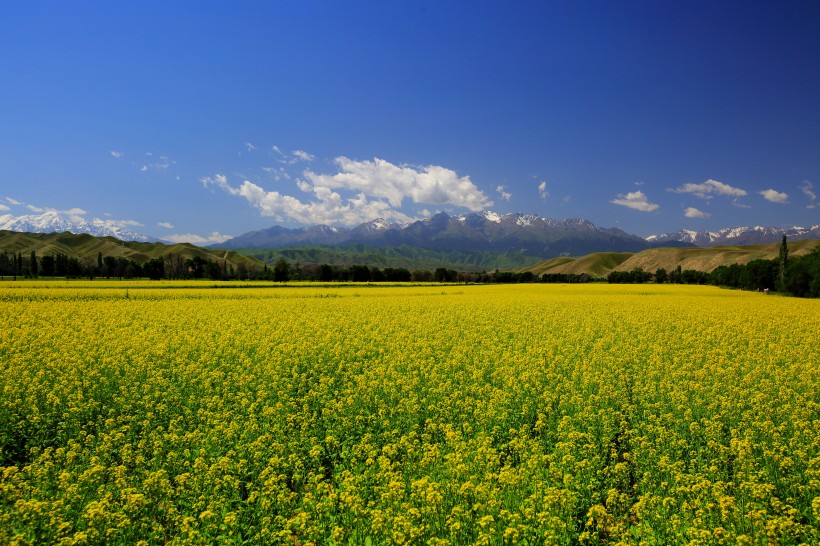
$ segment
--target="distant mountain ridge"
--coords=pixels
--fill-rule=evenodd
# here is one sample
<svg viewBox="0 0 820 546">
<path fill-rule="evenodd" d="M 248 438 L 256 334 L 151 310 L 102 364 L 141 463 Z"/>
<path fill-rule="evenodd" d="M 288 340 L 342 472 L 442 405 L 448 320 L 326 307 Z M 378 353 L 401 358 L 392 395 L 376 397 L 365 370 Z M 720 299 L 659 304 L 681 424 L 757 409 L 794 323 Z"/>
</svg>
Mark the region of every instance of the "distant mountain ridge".
<svg viewBox="0 0 820 546">
<path fill-rule="evenodd" d="M 410 246 L 436 251 L 450 251 L 482 253 L 491 252 L 546 258 L 562 256 L 581 256 L 596 252 L 635 252 L 656 247 L 700 247 L 778 243 L 785 234 L 789 240 L 820 239 L 820 224 L 806 228 L 795 226 L 787 228 L 769 227 L 735 227 L 712 231 L 696 231 L 683 229 L 676 232 L 642 238 L 617 228 L 602 228 L 586 220 L 575 218 L 560 220 L 519 213 L 500 214 L 485 211 L 451 216 L 442 212 L 429 218 L 405 224 L 390 223 L 383 219 L 375 219 L 352 228 L 317 225 L 294 229 L 278 226 L 246 233 L 212 247 L 225 249 L 302 247 L 316 245 L 332 247 L 361 244 L 379 248 Z M 58 233 L 65 232 L 115 238 L 123 241 L 159 242 L 159 239 L 128 230 L 119 222 L 97 218 L 88 221 L 55 211 L 48 211 L 41 214 L 20 216 L 0 215 L 0 230 L 35 233 Z"/>
<path fill-rule="evenodd" d="M 87 234 L 99 237 L 112 237 L 124 241 L 147 242 L 157 242 L 158 239 L 130 231 L 124 228 L 117 222 L 95 218 L 90 221 L 83 220 L 77 221 L 67 219 L 64 214 L 54 211 L 48 211 L 38 215 L 32 215 L 14 216 L 9 214 L 0 216 L 0 230 L 33 233 L 54 233 L 69 232 L 75 234 Z"/>
<path fill-rule="evenodd" d="M 433 250 L 473 252 L 516 252 L 534 256 L 578 255 L 601 251 L 618 251 L 633 252 L 652 247 L 653 243 L 617 228 L 601 228 L 586 220 L 574 218 L 558 220 L 520 213 L 498 214 L 488 211 L 480 213 L 461 214 L 456 216 L 440 213 L 426 219 L 406 224 L 390 223 L 382 219 L 373 220 L 352 228 L 331 227 L 322 225 L 293 229 L 277 226 L 244 234 L 214 246 L 220 248 L 278 248 L 292 246 L 365 244 L 378 247 L 410 245 Z M 679 247 L 688 243 L 672 243 Z"/>
<path fill-rule="evenodd" d="M 657 244 L 663 244 L 671 242 L 679 242 L 690 243 L 699 247 L 704 247 L 734 245 L 748 245 L 772 243 L 781 241 L 784 234 L 790 240 L 820 239 L 820 224 L 806 228 L 795 226 L 787 228 L 767 227 L 756 226 L 752 227 L 742 227 L 726 228 L 716 231 L 695 231 L 683 229 L 673 233 L 647 237 L 647 241 Z"/>
</svg>

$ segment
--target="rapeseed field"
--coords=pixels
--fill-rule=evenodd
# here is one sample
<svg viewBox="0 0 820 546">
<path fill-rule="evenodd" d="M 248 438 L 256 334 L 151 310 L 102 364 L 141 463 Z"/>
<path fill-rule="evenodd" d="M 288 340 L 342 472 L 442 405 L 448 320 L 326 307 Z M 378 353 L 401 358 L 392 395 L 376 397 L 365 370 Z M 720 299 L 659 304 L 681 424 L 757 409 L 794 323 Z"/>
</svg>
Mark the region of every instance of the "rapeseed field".
<svg viewBox="0 0 820 546">
<path fill-rule="evenodd" d="M 597 285 L 425 286 L 255 286 L 99 281 L 0 283 L 0 544 L 434 544 L 818 544 L 820 535 L 820 302 L 706 287 Z"/>
</svg>

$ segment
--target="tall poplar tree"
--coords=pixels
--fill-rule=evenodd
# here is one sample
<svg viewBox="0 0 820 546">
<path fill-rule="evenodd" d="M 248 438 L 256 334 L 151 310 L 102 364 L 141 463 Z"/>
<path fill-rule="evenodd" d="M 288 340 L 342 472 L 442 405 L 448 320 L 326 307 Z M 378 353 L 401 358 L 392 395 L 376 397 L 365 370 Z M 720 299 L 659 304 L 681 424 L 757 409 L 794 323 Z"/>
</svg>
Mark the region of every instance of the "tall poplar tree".
<svg viewBox="0 0 820 546">
<path fill-rule="evenodd" d="M 785 291 L 785 283 L 786 267 L 788 259 L 788 253 L 787 238 L 785 233 L 782 238 L 782 242 L 780 247 L 779 256 L 779 286 L 778 288 L 780 292 Z"/>
</svg>

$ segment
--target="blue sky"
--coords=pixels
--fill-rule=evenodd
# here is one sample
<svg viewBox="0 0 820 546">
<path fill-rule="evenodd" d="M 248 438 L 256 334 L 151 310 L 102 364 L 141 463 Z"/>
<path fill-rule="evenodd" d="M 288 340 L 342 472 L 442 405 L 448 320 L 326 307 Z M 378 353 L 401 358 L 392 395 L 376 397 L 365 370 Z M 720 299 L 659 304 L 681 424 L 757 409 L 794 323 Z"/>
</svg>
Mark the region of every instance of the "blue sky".
<svg viewBox="0 0 820 546">
<path fill-rule="evenodd" d="M 0 215 L 36 214 L 44 209 L 119 222 L 138 232 L 168 239 L 207 243 L 278 224 L 292 227 L 316 223 L 351 225 L 379 216 L 402 222 L 441 211 L 455 213 L 484 210 L 532 213 L 554 218 L 578 217 L 645 236 L 680 229 L 713 229 L 741 225 L 808 225 L 820 223 L 820 66 L 820 5 L 816 2 L 252 2 L 27 2 L 0 4 Z"/>
</svg>

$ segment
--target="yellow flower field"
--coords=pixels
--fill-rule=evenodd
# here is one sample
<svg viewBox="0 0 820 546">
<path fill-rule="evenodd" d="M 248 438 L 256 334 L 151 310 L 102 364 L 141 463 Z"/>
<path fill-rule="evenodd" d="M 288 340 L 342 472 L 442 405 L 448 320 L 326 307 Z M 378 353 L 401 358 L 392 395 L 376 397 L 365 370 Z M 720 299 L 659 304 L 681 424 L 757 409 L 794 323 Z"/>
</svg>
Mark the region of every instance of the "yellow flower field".
<svg viewBox="0 0 820 546">
<path fill-rule="evenodd" d="M 379 286 L 298 286 L 93 281 L 0 283 L 0 544 L 615 544 L 817 544 L 820 534 L 820 302 L 698 286 L 643 285 Z"/>
</svg>

